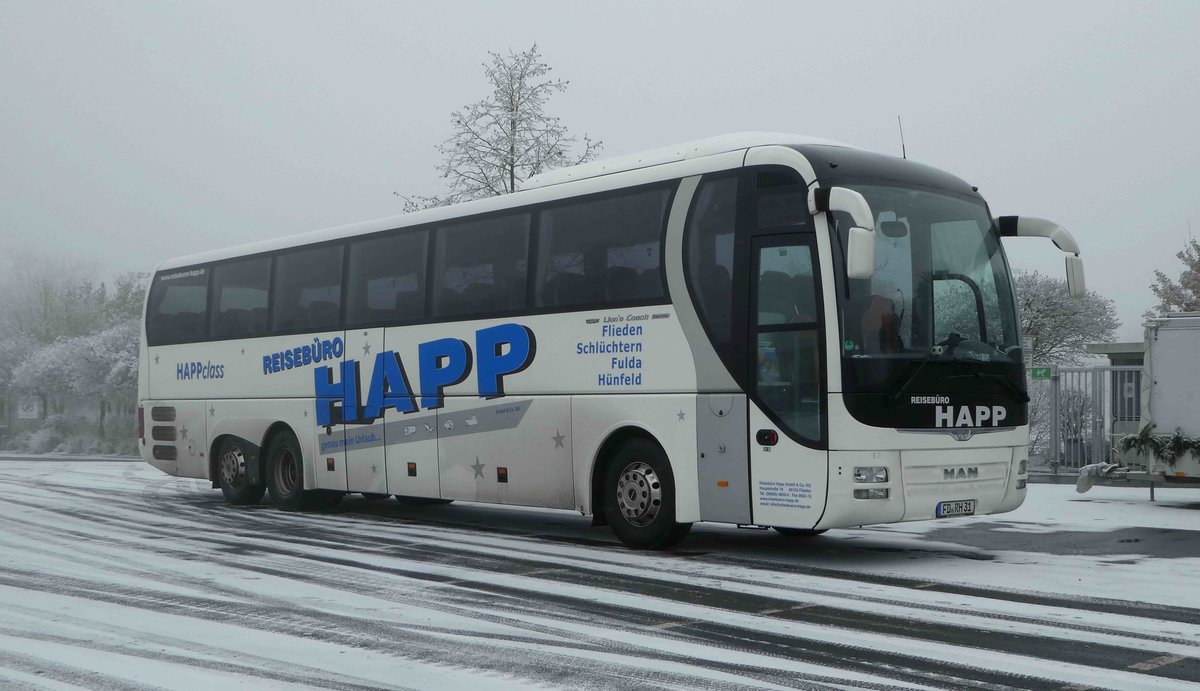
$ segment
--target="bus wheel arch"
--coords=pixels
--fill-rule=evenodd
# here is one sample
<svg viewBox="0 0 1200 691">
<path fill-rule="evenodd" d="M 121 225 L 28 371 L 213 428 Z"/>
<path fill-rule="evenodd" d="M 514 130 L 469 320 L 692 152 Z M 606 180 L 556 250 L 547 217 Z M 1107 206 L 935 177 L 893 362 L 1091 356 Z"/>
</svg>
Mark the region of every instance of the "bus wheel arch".
<svg viewBox="0 0 1200 691">
<path fill-rule="evenodd" d="M 604 518 L 602 523 L 594 519 L 594 524 L 607 524 L 622 543 L 634 549 L 667 549 L 682 539 L 690 529 L 692 523 L 676 523 L 675 518 L 677 510 L 673 468 L 663 446 L 646 430 L 635 427 L 626 427 L 612 433 L 601 446 L 593 465 L 592 482 L 593 515 Z M 617 498 L 628 494 L 629 502 Z"/>
</svg>

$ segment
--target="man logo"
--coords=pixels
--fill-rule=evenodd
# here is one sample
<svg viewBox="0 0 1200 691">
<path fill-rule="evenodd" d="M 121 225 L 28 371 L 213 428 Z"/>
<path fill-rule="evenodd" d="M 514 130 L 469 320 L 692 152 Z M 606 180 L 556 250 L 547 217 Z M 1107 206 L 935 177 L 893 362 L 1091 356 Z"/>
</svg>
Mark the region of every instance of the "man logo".
<svg viewBox="0 0 1200 691">
<path fill-rule="evenodd" d="M 962 467 L 958 468 L 943 468 L 943 480 L 978 479 L 978 467 L 969 467 L 965 468 Z"/>
</svg>

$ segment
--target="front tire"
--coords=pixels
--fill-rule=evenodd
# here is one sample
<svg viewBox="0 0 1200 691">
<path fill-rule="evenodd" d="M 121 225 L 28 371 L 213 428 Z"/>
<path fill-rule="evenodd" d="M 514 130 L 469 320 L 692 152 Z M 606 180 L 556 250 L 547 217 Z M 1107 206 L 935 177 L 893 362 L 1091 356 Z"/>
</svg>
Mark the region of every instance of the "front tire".
<svg viewBox="0 0 1200 691">
<path fill-rule="evenodd" d="M 285 511 L 304 511 L 334 508 L 342 499 L 343 493 L 335 491 L 304 489 L 303 455 L 295 435 L 290 430 L 275 434 L 267 448 L 267 490 L 278 508 Z"/>
<path fill-rule="evenodd" d="M 659 550 L 669 548 L 683 538 L 691 528 L 691 523 L 676 523 L 676 500 L 673 476 L 667 456 L 657 444 L 645 439 L 631 439 L 622 443 L 614 452 L 607 463 L 604 484 L 604 510 L 609 525 L 616 537 L 626 546 L 635 549 Z"/>
<path fill-rule="evenodd" d="M 260 502 L 266 489 L 261 482 L 253 482 L 246 469 L 246 455 L 243 443 L 236 439 L 230 438 L 223 441 L 217 450 L 217 466 L 219 478 L 219 485 L 226 502 L 232 505 L 252 505 Z"/>
</svg>

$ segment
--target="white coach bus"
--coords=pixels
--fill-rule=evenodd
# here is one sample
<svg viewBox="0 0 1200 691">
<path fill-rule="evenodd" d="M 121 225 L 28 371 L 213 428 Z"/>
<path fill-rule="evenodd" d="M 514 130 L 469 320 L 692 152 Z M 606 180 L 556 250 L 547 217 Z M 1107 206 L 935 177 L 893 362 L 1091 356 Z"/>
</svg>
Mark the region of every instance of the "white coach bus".
<svg viewBox="0 0 1200 691">
<path fill-rule="evenodd" d="M 460 500 L 574 509 L 609 527 L 628 546 L 661 549 L 680 539 L 695 520 L 773 527 L 785 534 L 813 534 L 836 527 L 1010 511 L 1026 495 L 1027 397 L 1012 279 L 999 238 L 1020 235 L 1048 236 L 1065 253 L 1071 292 L 1083 291 L 1079 250 L 1067 232 L 1047 220 L 993 216 L 973 186 L 931 167 L 820 140 L 788 135 L 741 134 L 558 170 L 536 177 L 516 194 L 170 260 L 157 268 L 146 303 L 139 381 L 139 435 L 145 461 L 173 476 L 208 479 L 233 504 L 257 503 L 265 492 L 286 511 L 331 507 L 347 492 L 392 496 L 414 504 Z"/>
</svg>

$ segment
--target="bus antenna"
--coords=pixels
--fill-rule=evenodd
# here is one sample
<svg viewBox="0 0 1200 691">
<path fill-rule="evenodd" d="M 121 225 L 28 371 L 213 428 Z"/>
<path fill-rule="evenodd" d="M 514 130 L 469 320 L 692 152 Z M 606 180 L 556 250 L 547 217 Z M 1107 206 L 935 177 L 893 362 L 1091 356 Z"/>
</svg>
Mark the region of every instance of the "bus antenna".
<svg viewBox="0 0 1200 691">
<path fill-rule="evenodd" d="M 907 159 L 902 123 L 901 118 L 898 114 L 897 118 L 902 147 L 902 158 Z"/>
</svg>

